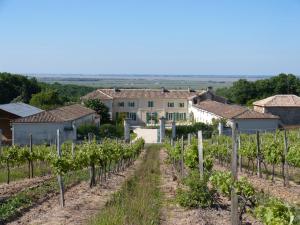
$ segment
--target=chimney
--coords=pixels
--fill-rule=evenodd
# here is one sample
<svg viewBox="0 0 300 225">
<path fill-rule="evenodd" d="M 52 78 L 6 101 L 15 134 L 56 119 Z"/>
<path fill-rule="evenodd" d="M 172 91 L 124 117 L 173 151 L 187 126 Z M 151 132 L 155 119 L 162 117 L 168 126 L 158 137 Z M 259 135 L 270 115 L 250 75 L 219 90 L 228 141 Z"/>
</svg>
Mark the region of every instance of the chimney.
<svg viewBox="0 0 300 225">
<path fill-rule="evenodd" d="M 163 86 L 161 89 L 161 93 L 167 92 L 166 91 L 166 90 Z"/>
</svg>

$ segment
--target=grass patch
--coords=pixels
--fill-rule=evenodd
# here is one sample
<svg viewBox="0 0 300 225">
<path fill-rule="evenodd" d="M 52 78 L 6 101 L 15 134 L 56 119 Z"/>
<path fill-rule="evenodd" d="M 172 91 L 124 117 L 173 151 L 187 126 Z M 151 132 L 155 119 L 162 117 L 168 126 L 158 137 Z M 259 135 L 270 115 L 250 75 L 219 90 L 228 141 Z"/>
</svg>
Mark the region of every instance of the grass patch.
<svg viewBox="0 0 300 225">
<path fill-rule="evenodd" d="M 20 180 L 28 177 L 29 172 L 28 171 L 28 165 L 29 164 L 25 163 L 24 164 L 17 166 L 12 167 L 10 170 L 10 182 Z M 51 171 L 50 166 L 47 165 L 46 162 L 34 162 L 34 177 L 48 175 L 46 174 L 51 174 Z M 5 167 L 1 167 L 0 170 L 0 184 L 2 183 L 6 183 L 7 181 L 7 170 Z"/>
<path fill-rule="evenodd" d="M 125 183 L 120 191 L 115 194 L 112 199 L 90 223 L 90 225 L 123 225 L 127 224 L 134 225 L 148 225 L 159 224 L 160 209 L 161 203 L 161 194 L 159 186 L 160 182 L 159 153 L 161 146 L 159 145 L 149 145 L 143 162 L 135 172 L 134 176 Z"/>
<path fill-rule="evenodd" d="M 58 193 L 59 191 L 56 177 L 53 177 L 52 179 L 45 181 L 42 185 L 31 188 L 28 188 L 20 192 L 19 192 L 0 203 L 0 224 L 4 223 L 11 220 L 21 214 L 23 209 L 24 210 L 32 206 L 36 202 L 45 198 L 48 193 Z M 88 180 L 89 176 L 88 172 L 83 170 L 84 171 L 79 171 L 73 172 L 64 177 L 64 183 L 66 187 L 68 187 L 74 184 L 84 180 Z"/>
</svg>

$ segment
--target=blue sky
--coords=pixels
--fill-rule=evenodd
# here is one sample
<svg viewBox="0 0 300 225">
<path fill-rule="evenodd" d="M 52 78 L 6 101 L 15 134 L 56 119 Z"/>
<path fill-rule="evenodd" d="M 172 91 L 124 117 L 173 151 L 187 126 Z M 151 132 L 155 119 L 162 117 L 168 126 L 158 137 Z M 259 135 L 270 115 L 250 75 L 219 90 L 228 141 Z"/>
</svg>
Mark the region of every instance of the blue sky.
<svg viewBox="0 0 300 225">
<path fill-rule="evenodd" d="M 243 74 L 266 74 L 270 75 L 282 72 L 300 74 L 300 0 L 209 0 L 205 1 L 199 0 L 103 0 L 0 0 L 0 71 L 4 71 L 20 73 L 81 73 L 94 74 L 98 73 L 117 74 L 228 74 L 236 75 Z"/>
</svg>

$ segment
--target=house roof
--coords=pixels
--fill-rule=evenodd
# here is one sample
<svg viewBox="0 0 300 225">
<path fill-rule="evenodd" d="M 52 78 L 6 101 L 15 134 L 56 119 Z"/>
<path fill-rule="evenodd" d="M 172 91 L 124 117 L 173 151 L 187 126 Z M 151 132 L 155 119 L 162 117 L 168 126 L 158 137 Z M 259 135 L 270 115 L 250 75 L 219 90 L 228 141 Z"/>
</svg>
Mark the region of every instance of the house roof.
<svg viewBox="0 0 300 225">
<path fill-rule="evenodd" d="M 23 117 L 24 117 L 36 114 L 41 112 L 44 111 L 40 109 L 30 105 L 20 102 L 18 103 L 12 103 L 0 105 L 0 109 L 2 110 L 18 116 Z"/>
<path fill-rule="evenodd" d="M 98 89 L 82 97 L 83 100 L 97 98 L 102 100 L 117 99 L 125 99 L 123 98 L 130 99 L 141 98 L 154 99 L 158 98 L 159 99 L 188 99 L 189 97 L 194 96 L 198 93 L 198 94 L 203 92 L 198 92 L 187 90 L 181 90 L 151 89 Z"/>
<path fill-rule="evenodd" d="M 22 118 L 19 118 L 13 121 L 13 123 L 56 123 L 70 121 L 81 118 L 81 117 L 95 113 L 95 111 L 79 104 L 76 104 L 72 105 L 66 106 L 51 110 L 41 112 L 37 114 L 30 116 Z"/>
<path fill-rule="evenodd" d="M 277 119 L 280 117 L 265 113 L 260 113 L 242 106 L 236 105 L 226 104 L 214 101 L 208 100 L 206 100 L 194 105 L 197 108 L 207 111 L 224 118 L 229 119 Z"/>
<path fill-rule="evenodd" d="M 269 97 L 252 103 L 256 106 L 271 107 L 300 107 L 300 97 L 295 95 L 276 95 Z"/>
</svg>

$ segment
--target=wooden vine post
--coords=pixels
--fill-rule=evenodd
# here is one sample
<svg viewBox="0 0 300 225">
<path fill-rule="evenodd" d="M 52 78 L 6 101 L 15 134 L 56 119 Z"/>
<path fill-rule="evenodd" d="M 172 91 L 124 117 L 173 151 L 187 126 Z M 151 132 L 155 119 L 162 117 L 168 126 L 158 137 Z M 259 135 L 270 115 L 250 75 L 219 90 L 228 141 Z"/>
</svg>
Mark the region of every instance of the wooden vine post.
<svg viewBox="0 0 300 225">
<path fill-rule="evenodd" d="M 192 144 L 191 143 L 191 133 L 188 133 L 188 145 Z"/>
<path fill-rule="evenodd" d="M 181 154 L 180 163 L 181 169 L 180 167 L 181 173 L 181 177 L 185 176 L 184 175 L 184 138 L 182 135 L 181 142 Z"/>
<path fill-rule="evenodd" d="M 232 127 L 232 158 L 231 163 L 232 163 L 231 167 L 232 177 L 232 181 L 234 184 L 237 180 L 237 150 L 238 146 L 237 133 L 237 128 L 238 128 L 236 123 L 234 120 Z M 236 189 L 233 185 L 231 192 L 231 224 L 234 225 L 238 225 L 240 224 L 238 210 L 238 196 L 236 192 Z"/>
<path fill-rule="evenodd" d="M 261 165 L 261 156 L 260 141 L 260 135 L 259 131 L 256 131 L 256 137 L 257 153 L 257 174 L 259 178 L 262 178 Z"/>
<path fill-rule="evenodd" d="M 204 175 L 203 157 L 203 142 L 202 131 L 200 131 L 202 130 L 198 131 L 198 151 L 199 167 L 199 172 L 201 177 L 205 176 Z"/>
<path fill-rule="evenodd" d="M 2 131 L 0 128 L 0 157 L 2 154 Z"/>
<path fill-rule="evenodd" d="M 65 206 L 64 191 L 64 186 L 62 176 L 61 174 L 58 174 L 57 179 L 58 177 L 58 181 L 60 193 L 60 203 L 61 207 L 64 207 Z M 63 157 L 62 156 L 60 141 L 60 131 L 61 130 L 57 129 L 57 138 L 56 142 L 57 146 L 57 153 L 59 158 Z"/>
<path fill-rule="evenodd" d="M 287 137 L 286 130 L 284 130 L 284 159 L 283 157 L 284 163 L 284 171 L 283 175 L 284 181 L 284 186 L 289 186 L 289 177 L 288 164 L 286 158 L 288 151 L 288 142 Z"/>
<path fill-rule="evenodd" d="M 243 161 L 242 156 L 240 153 L 241 147 L 241 136 L 239 133 L 238 138 L 238 150 L 239 154 L 238 155 L 239 161 L 238 166 L 239 164 L 239 171 L 242 172 L 242 165 Z"/>
<path fill-rule="evenodd" d="M 95 164 L 93 163 L 91 163 L 89 168 L 90 176 L 90 187 L 95 186 L 96 184 L 95 169 Z M 93 135 L 92 133 L 88 133 L 88 141 L 90 145 L 92 142 Z M 105 179 L 106 181 L 106 163 L 104 166 Z"/>
<path fill-rule="evenodd" d="M 32 159 L 30 159 L 29 164 L 29 178 L 33 178 L 33 163 Z M 29 147 L 30 153 L 31 156 L 33 152 L 32 135 L 32 134 L 29 135 L 30 141 L 30 145 Z"/>
</svg>

